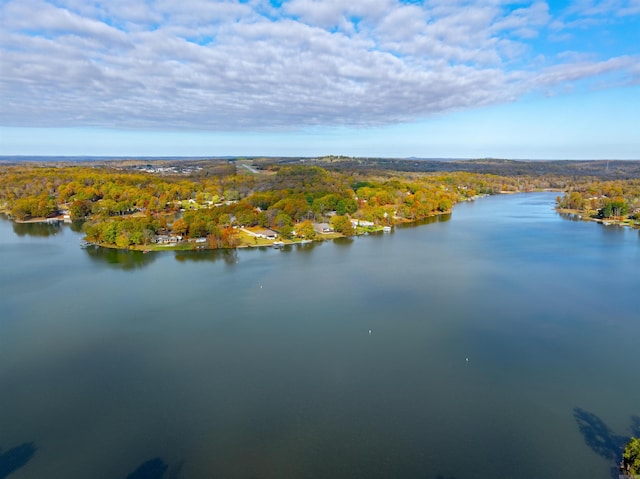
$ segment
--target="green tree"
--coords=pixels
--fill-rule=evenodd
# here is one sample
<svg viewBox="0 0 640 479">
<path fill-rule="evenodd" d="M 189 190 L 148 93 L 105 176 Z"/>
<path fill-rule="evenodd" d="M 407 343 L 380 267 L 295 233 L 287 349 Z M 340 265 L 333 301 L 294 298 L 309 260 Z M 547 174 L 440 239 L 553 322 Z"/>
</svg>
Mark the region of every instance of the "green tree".
<svg viewBox="0 0 640 479">
<path fill-rule="evenodd" d="M 118 226 L 115 221 L 109 221 L 102 229 L 102 234 L 100 239 L 105 242 L 111 244 L 115 244 L 118 233 Z"/>
<path fill-rule="evenodd" d="M 284 213 L 279 213 L 276 217 L 274 222 L 277 227 L 281 229 L 285 227 L 286 226 L 292 226 L 292 220 L 290 216 Z"/>
<path fill-rule="evenodd" d="M 443 212 L 449 211 L 452 207 L 452 201 L 448 198 L 441 198 L 438 203 L 438 211 Z"/>
<path fill-rule="evenodd" d="M 279 228 L 279 232 L 282 237 L 286 239 L 290 239 L 292 235 L 293 231 L 293 226 L 289 224 L 286 224 Z"/>
<path fill-rule="evenodd" d="M 257 224 L 262 227 L 266 227 L 265 228 L 269 226 L 269 219 L 266 213 L 266 212 L 263 211 L 258 214 L 257 219 Z"/>
<path fill-rule="evenodd" d="M 227 213 L 225 213 L 220 215 L 218 219 L 218 223 L 219 225 L 224 227 L 231 226 L 232 221 L 231 219 L 231 215 Z"/>
<path fill-rule="evenodd" d="M 128 248 L 131 243 L 129 236 L 129 235 L 126 231 L 122 231 L 117 235 L 115 243 L 117 247 L 123 249 Z"/>
<path fill-rule="evenodd" d="M 205 220 L 199 218 L 189 225 L 189 236 L 193 238 L 200 237 L 205 237 L 214 230 L 212 227 L 211 229 Z"/>
<path fill-rule="evenodd" d="M 636 438 L 632 437 L 626 445 L 623 454 L 623 460 L 622 467 L 625 472 L 629 474 L 640 474 L 640 438 Z"/>
<path fill-rule="evenodd" d="M 252 210 L 245 210 L 247 209 L 236 212 L 235 216 L 236 216 L 237 223 L 243 226 L 253 226 L 257 224 L 258 218 L 256 213 Z"/>
<path fill-rule="evenodd" d="M 602 207 L 598 212 L 598 216 L 602 218 L 617 217 L 624 216 L 629 213 L 629 207 L 627 202 L 622 198 L 617 198 L 613 199 L 607 199 Z"/>
<path fill-rule="evenodd" d="M 240 199 L 240 195 L 238 191 L 233 189 L 228 189 L 224 191 L 223 195 L 226 201 L 235 201 Z"/>
</svg>

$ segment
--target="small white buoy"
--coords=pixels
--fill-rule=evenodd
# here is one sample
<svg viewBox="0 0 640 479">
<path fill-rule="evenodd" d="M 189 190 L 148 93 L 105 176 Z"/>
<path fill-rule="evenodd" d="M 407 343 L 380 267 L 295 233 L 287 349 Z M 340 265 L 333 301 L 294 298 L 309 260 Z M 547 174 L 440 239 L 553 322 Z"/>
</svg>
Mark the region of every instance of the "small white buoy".
<svg viewBox="0 0 640 479">
<path fill-rule="evenodd" d="M 369 334 L 372 334 L 372 332 L 369 328 L 369 332 L 368 330 Z"/>
<path fill-rule="evenodd" d="M 262 289 L 262 285 L 260 285 L 260 289 Z"/>
<path fill-rule="evenodd" d="M 469 360 L 468 356 L 466 359 L 466 362 L 470 361 Z"/>
</svg>

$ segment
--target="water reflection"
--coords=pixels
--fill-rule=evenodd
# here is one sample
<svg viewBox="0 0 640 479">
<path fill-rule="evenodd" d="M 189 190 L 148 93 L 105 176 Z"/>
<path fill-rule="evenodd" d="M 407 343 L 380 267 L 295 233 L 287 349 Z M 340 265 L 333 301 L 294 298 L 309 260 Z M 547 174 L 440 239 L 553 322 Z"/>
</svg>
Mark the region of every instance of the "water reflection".
<svg viewBox="0 0 640 479">
<path fill-rule="evenodd" d="M 24 443 L 9 450 L 3 453 L 0 449 L 0 479 L 4 479 L 14 472 L 26 465 L 33 457 L 37 449 L 32 441 L 28 443 Z"/>
<path fill-rule="evenodd" d="M 282 245 L 277 248 L 280 252 L 285 253 L 289 253 L 294 250 L 294 246 L 290 244 L 284 244 L 286 245 Z"/>
<path fill-rule="evenodd" d="M 446 213 L 427 217 L 421 220 L 409 223 L 400 223 L 396 225 L 396 228 L 402 229 L 403 228 L 410 228 L 437 223 L 450 221 L 452 217 L 452 213 Z"/>
<path fill-rule="evenodd" d="M 83 231 L 84 225 L 86 222 L 82 220 L 73 220 L 69 225 L 70 229 L 74 232 L 78 233 L 82 233 Z"/>
<path fill-rule="evenodd" d="M 12 221 L 4 216 L 1 218 L 11 222 L 14 233 L 21 237 L 27 236 L 40 237 L 47 237 L 52 236 L 62 231 L 65 226 L 68 226 L 74 233 L 82 233 L 85 221 L 74 221 L 70 223 L 64 223 L 60 221 L 44 222 L 37 222 L 23 223 Z"/>
<path fill-rule="evenodd" d="M 321 245 L 319 242 L 313 241 L 314 242 L 304 243 L 297 243 L 296 246 L 296 251 L 300 254 L 309 254 L 315 250 L 313 249 L 315 249 Z"/>
<path fill-rule="evenodd" d="M 12 227 L 15 234 L 21 237 L 27 236 L 40 237 L 47 237 L 55 235 L 62 230 L 61 222 L 47 223 L 18 223 L 12 220 Z"/>
<path fill-rule="evenodd" d="M 234 265 L 238 262 L 238 251 L 234 249 L 223 249 L 219 250 L 209 250 L 187 251 L 177 251 L 175 254 L 175 260 L 182 262 L 190 261 L 195 262 L 214 262 L 222 260 L 229 266 Z"/>
<path fill-rule="evenodd" d="M 624 234 L 628 227 L 624 225 L 616 223 L 611 223 L 598 221 L 596 222 L 600 227 L 601 231 L 605 234 L 617 235 Z M 588 219 L 581 215 L 572 213 L 566 213 L 558 212 L 558 214 L 562 219 L 575 222 L 592 222 Z"/>
<path fill-rule="evenodd" d="M 150 264 L 155 261 L 157 255 L 153 253 L 144 253 L 139 251 L 121 250 L 108 248 L 104 248 L 91 245 L 84 249 L 90 259 L 98 263 L 105 264 L 117 269 L 128 270 L 133 270 L 142 268 Z"/>
<path fill-rule="evenodd" d="M 602 418 L 617 417 L 620 409 L 632 415 L 631 429 L 640 433 L 640 412 L 633 357 L 638 335 L 635 262 L 640 250 L 637 234 L 607 234 L 600 225 L 585 228 L 557 218 L 549 200 L 540 207 L 524 206 L 520 197 L 500 197 L 457 208 L 455 221 L 348 240 L 290 246 L 294 253 L 283 256 L 272 248 L 148 253 L 78 248 L 79 235 L 68 231 L 44 241 L 13 238 L 9 224 L 0 221 L 0 244 L 10 238 L 9 249 L 1 244 L 0 300 L 0 391 L 12 391 L 0 396 L 0 430 L 28 432 L 24 439 L 1 443 L 5 451 L 29 438 L 38 444 L 37 458 L 8 478 L 52 476 L 83 479 L 92 475 L 73 474 L 76 458 L 94 475 L 122 449 L 121 437 L 128 437 L 126 463 L 110 464 L 114 479 L 174 479 L 175 459 L 165 451 L 180 452 L 187 460 L 181 478 L 222 477 L 388 477 L 442 479 L 515 475 L 531 478 L 593 477 L 606 477 L 619 460 L 611 455 L 616 436 L 599 417 L 576 407 L 573 397 L 594 395 Z M 540 208 L 540 224 L 516 219 L 534 217 Z M 565 421 L 558 421 L 554 411 L 565 411 Z M 490 221 L 508 214 L 502 225 Z M 38 407 L 38 421 L 33 421 L 33 405 Z M 448 221 L 449 215 L 424 222 Z M 455 454 L 469 445 L 470 454 Z"/>
<path fill-rule="evenodd" d="M 334 244 L 342 248 L 346 247 L 350 247 L 355 241 L 356 240 L 352 237 L 340 237 L 342 238 L 337 238 L 333 240 Z"/>
<path fill-rule="evenodd" d="M 584 220 L 582 216 L 577 214 L 572 213 L 568 213 L 558 212 L 558 215 L 562 218 L 566 220 L 573 221 L 582 221 Z"/>
</svg>

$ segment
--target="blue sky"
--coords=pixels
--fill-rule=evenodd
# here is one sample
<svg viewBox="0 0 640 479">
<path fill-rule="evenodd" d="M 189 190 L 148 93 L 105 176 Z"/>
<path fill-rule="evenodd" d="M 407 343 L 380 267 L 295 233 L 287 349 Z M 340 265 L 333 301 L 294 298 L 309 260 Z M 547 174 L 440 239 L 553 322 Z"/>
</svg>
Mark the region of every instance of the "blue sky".
<svg viewBox="0 0 640 479">
<path fill-rule="evenodd" d="M 562 1 L 442 0 L 407 1 L 391 0 L 245 0 L 241 1 L 169 0 L 87 2 L 83 0 L 0 0 L 0 155 L 95 155 L 134 156 L 303 155 L 343 154 L 357 156 L 483 158 L 605 158 L 640 159 L 640 0 L 566 0 Z"/>
</svg>

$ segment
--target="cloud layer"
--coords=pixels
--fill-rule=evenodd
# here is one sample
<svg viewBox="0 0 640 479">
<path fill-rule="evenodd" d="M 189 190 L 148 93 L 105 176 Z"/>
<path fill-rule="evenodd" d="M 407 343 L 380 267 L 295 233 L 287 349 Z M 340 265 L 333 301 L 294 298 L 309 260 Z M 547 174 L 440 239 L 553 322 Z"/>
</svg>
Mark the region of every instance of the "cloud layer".
<svg viewBox="0 0 640 479">
<path fill-rule="evenodd" d="M 0 3 L 0 124 L 7 126 L 82 126 L 219 130 L 289 129 L 310 126 L 368 126 L 410 121 L 446 112 L 511 101 L 527 93 L 563 89 L 583 80 L 597 80 L 601 85 L 639 82 L 639 55 L 560 49 L 549 56 L 540 45 L 561 43 L 576 32 L 584 33 L 604 19 L 611 24 L 639 16 L 640 4 L 637 0 L 579 0 L 561 12 L 552 12 L 546 2 L 509 2 L 501 0 L 426 0 L 422 2 L 390 0 L 327 0 L 243 1 L 171 0 L 87 2 L 83 0 L 15 0 Z"/>
</svg>

